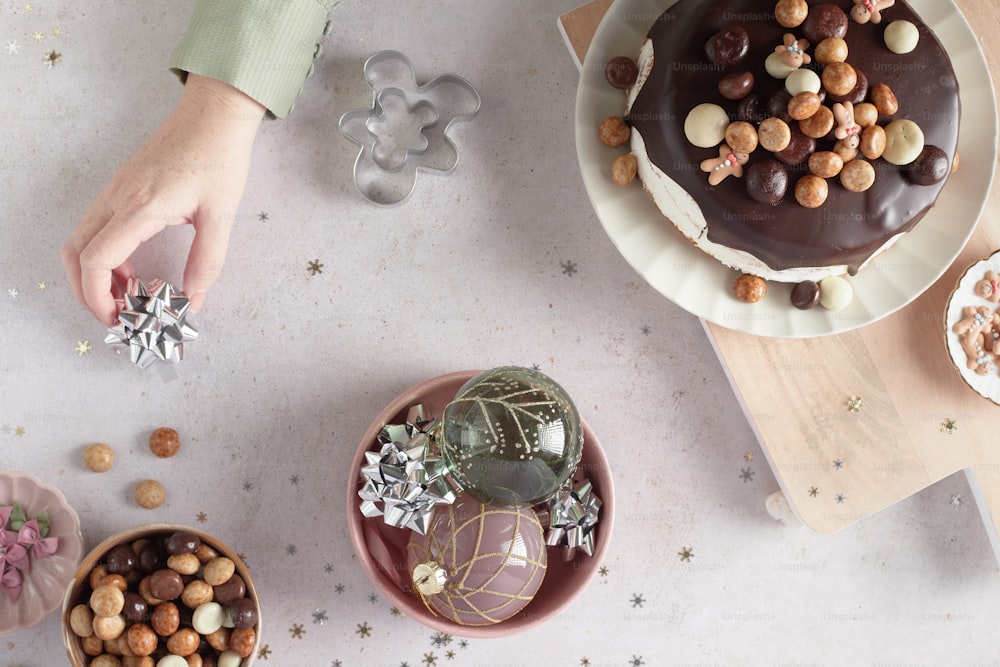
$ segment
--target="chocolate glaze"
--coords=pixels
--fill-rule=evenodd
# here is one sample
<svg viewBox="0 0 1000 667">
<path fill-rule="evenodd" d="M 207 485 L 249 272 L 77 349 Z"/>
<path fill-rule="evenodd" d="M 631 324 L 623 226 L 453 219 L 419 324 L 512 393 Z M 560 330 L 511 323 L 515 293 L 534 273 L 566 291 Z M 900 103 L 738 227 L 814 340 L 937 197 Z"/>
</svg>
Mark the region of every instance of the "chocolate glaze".
<svg viewBox="0 0 1000 667">
<path fill-rule="evenodd" d="M 736 119 L 738 102 L 727 100 L 718 92 L 717 81 L 729 71 L 707 61 L 704 42 L 727 26 L 740 25 L 750 34 L 750 53 L 737 69 L 753 69 L 756 80 L 753 93 L 764 101 L 785 84 L 764 72 L 763 61 L 781 42 L 785 31 L 801 37 L 801 29 L 784 29 L 773 19 L 773 2 L 766 0 L 689 0 L 680 2 L 660 16 L 648 34 L 654 45 L 654 64 L 626 120 L 643 135 L 650 160 L 694 198 L 708 222 L 707 236 L 712 242 L 747 251 L 777 271 L 795 267 L 848 265 L 852 274 L 890 238 L 912 228 L 933 205 L 944 184 L 916 186 L 905 175 L 906 168 L 894 166 L 881 159 L 875 160 L 876 180 L 871 190 L 861 193 L 848 192 L 836 178 L 829 179 L 829 197 L 821 208 L 807 209 L 798 205 L 790 194 L 773 206 L 759 204 L 748 196 L 743 179 L 729 178 L 713 188 L 698 167 L 702 160 L 717 155 L 717 148 L 701 149 L 688 143 L 682 125 L 689 109 L 707 101 L 722 106 Z M 953 159 L 957 142 L 960 113 L 957 82 L 949 57 L 936 37 L 903 0 L 885 11 L 881 25 L 851 23 L 845 38 L 849 48 L 848 62 L 865 73 L 870 84 L 887 83 L 899 101 L 899 113 L 879 120 L 883 127 L 890 119 L 909 118 L 922 128 L 926 143 L 938 146 Z M 885 45 L 882 34 L 889 22 L 906 18 L 917 26 L 921 35 L 915 51 L 904 55 L 893 54 Z M 789 189 L 808 170 L 804 164 L 789 168 Z M 760 147 L 751 155 L 750 163 L 774 157 Z M 829 150 L 834 142 L 832 137 L 818 140 L 816 150 Z M 836 3 L 847 12 L 852 4 L 840 1 Z M 830 0 L 809 0 L 809 5 L 821 4 Z M 806 66 L 821 71 L 816 63 Z"/>
</svg>

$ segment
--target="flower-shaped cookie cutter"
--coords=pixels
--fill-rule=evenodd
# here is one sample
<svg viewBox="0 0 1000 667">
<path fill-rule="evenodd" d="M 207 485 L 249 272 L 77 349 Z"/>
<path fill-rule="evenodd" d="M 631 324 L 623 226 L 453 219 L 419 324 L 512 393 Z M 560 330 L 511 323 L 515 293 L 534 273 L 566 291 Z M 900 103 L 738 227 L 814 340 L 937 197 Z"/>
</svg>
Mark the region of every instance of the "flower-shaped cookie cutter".
<svg viewBox="0 0 1000 667">
<path fill-rule="evenodd" d="M 442 74 L 423 85 L 418 85 L 410 62 L 402 53 L 389 50 L 376 53 L 367 59 L 364 66 L 365 77 L 373 92 L 372 108 L 348 111 L 339 119 L 339 128 L 346 138 L 361 147 L 354 165 L 354 181 L 360 193 L 375 205 L 392 206 L 403 202 L 415 189 L 417 172 L 423 170 L 447 174 L 457 166 L 459 158 L 458 148 L 447 134 L 454 123 L 469 119 L 478 112 L 481 102 L 479 94 L 467 80 L 455 74 Z"/>
</svg>

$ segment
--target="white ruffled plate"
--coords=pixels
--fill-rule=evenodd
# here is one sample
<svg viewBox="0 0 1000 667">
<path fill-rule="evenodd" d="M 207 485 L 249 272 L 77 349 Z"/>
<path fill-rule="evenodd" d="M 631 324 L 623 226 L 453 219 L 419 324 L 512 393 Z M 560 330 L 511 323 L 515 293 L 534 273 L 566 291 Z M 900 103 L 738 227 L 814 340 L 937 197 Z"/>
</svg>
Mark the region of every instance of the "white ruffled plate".
<svg viewBox="0 0 1000 667">
<path fill-rule="evenodd" d="M 958 337 L 951 328 L 962 318 L 962 309 L 968 306 L 976 307 L 985 306 L 991 311 L 1000 310 L 1000 304 L 994 303 L 977 295 L 974 289 L 975 284 L 983 279 L 987 271 L 991 270 L 1000 275 L 1000 250 L 990 256 L 971 265 L 962 275 L 949 298 L 945 313 L 945 339 L 950 358 L 965 382 L 980 395 L 996 404 L 1000 405 L 1000 362 L 989 374 L 981 375 L 968 368 L 966 355 L 959 342 Z"/>
<path fill-rule="evenodd" d="M 18 501 L 30 519 L 43 509 L 47 510 L 50 520 L 50 536 L 59 538 L 57 551 L 47 558 L 39 560 L 32 558 L 30 573 L 25 574 L 18 603 L 12 604 L 5 594 L 0 593 L 0 636 L 5 636 L 18 630 L 35 626 L 50 613 L 60 608 L 68 584 L 74 577 L 84 550 L 84 544 L 77 515 L 59 490 L 43 483 L 30 473 L 0 470 L 0 504 L 8 505 Z"/>
<path fill-rule="evenodd" d="M 914 229 L 863 271 L 850 279 L 856 296 L 848 309 L 834 312 L 818 308 L 802 312 L 789 305 L 788 289 L 770 289 L 764 300 L 755 304 L 739 303 L 730 293 L 735 273 L 695 247 L 666 220 L 641 188 L 618 187 L 610 179 L 609 166 L 616 153 L 600 144 L 596 129 L 605 117 L 623 113 L 624 94 L 606 83 L 603 66 L 612 56 L 636 54 L 650 26 L 663 11 L 675 3 L 671 0 L 615 0 L 603 19 L 590 46 L 581 73 L 576 103 L 576 145 L 584 184 L 593 207 L 607 234 L 628 263 L 664 296 L 691 313 L 723 327 L 766 336 L 803 338 L 844 332 L 870 324 L 902 308 L 930 287 L 948 269 L 971 235 L 990 192 L 997 146 L 997 110 L 992 83 L 978 40 L 960 12 L 950 0 L 910 0 L 910 4 L 930 26 L 947 49 L 959 81 L 962 115 L 959 140 L 960 173 L 945 186 L 936 205 Z"/>
</svg>

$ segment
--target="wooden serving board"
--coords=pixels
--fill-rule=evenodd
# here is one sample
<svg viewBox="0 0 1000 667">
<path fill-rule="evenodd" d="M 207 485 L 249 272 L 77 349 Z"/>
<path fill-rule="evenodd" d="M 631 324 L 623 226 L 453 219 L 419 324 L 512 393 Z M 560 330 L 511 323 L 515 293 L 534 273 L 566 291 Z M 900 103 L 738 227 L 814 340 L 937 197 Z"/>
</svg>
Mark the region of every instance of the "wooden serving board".
<svg viewBox="0 0 1000 667">
<path fill-rule="evenodd" d="M 776 339 L 743 334 L 704 321 L 707 332 L 791 508 L 805 525 L 819 532 L 831 532 L 877 512 L 960 470 L 966 473 L 999 561 L 1000 549 L 1000 408 L 971 390 L 958 375 L 945 350 L 943 317 L 948 297 L 965 268 L 1000 248 L 1000 197 L 993 191 L 976 231 L 956 261 L 931 288 L 903 310 L 876 323 L 848 333 L 811 339 Z M 595 0 L 559 18 L 559 27 L 579 68 L 594 33 L 613 0 Z M 971 26 L 1000 26 L 1000 7 L 992 0 L 955 0 Z M 996 89 L 1000 89 L 1000 43 L 990 34 L 980 39 Z M 851 410 L 851 397 L 861 401 Z"/>
</svg>

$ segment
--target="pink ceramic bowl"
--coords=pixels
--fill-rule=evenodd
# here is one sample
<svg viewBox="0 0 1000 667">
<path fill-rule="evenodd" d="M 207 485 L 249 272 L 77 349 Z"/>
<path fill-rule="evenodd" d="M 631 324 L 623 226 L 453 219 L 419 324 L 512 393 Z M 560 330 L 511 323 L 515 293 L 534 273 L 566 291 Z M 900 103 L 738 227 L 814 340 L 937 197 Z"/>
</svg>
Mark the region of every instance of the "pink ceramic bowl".
<svg viewBox="0 0 1000 667">
<path fill-rule="evenodd" d="M 34 517 L 44 509 L 50 517 L 50 536 L 59 538 L 58 550 L 43 560 L 33 560 L 30 573 L 24 574 L 20 596 L 16 603 L 11 603 L 7 596 L 0 592 L 0 637 L 37 625 L 50 613 L 59 608 L 67 583 L 73 579 L 84 549 L 78 516 L 59 490 L 43 483 L 33 475 L 24 472 L 0 471 L 0 504 L 8 505 L 16 501 L 22 506 L 29 517 Z"/>
<path fill-rule="evenodd" d="M 408 578 L 405 562 L 405 550 L 411 531 L 385 526 L 382 517 L 366 518 L 360 512 L 360 500 L 357 494 L 363 482 L 360 470 L 365 461 L 364 453 L 373 449 L 378 434 L 384 425 L 404 423 L 409 406 L 422 403 L 426 416 L 438 418 L 462 385 L 481 371 L 459 371 L 434 378 L 407 389 L 386 406 L 373 421 L 363 436 L 351 465 L 347 491 L 348 528 L 355 551 L 364 571 L 379 590 L 402 612 L 437 631 L 470 638 L 507 636 L 519 633 L 541 624 L 570 605 L 598 572 L 611 537 L 614 515 L 613 483 L 608 463 L 600 444 L 587 423 L 583 421 L 584 445 L 579 469 L 592 481 L 595 493 L 602 501 L 593 557 L 578 553 L 574 560 L 565 562 L 555 549 L 551 550 L 545 577 L 537 594 L 523 610 L 508 620 L 490 626 L 465 626 L 431 614 L 417 595 L 405 592 Z"/>
</svg>

